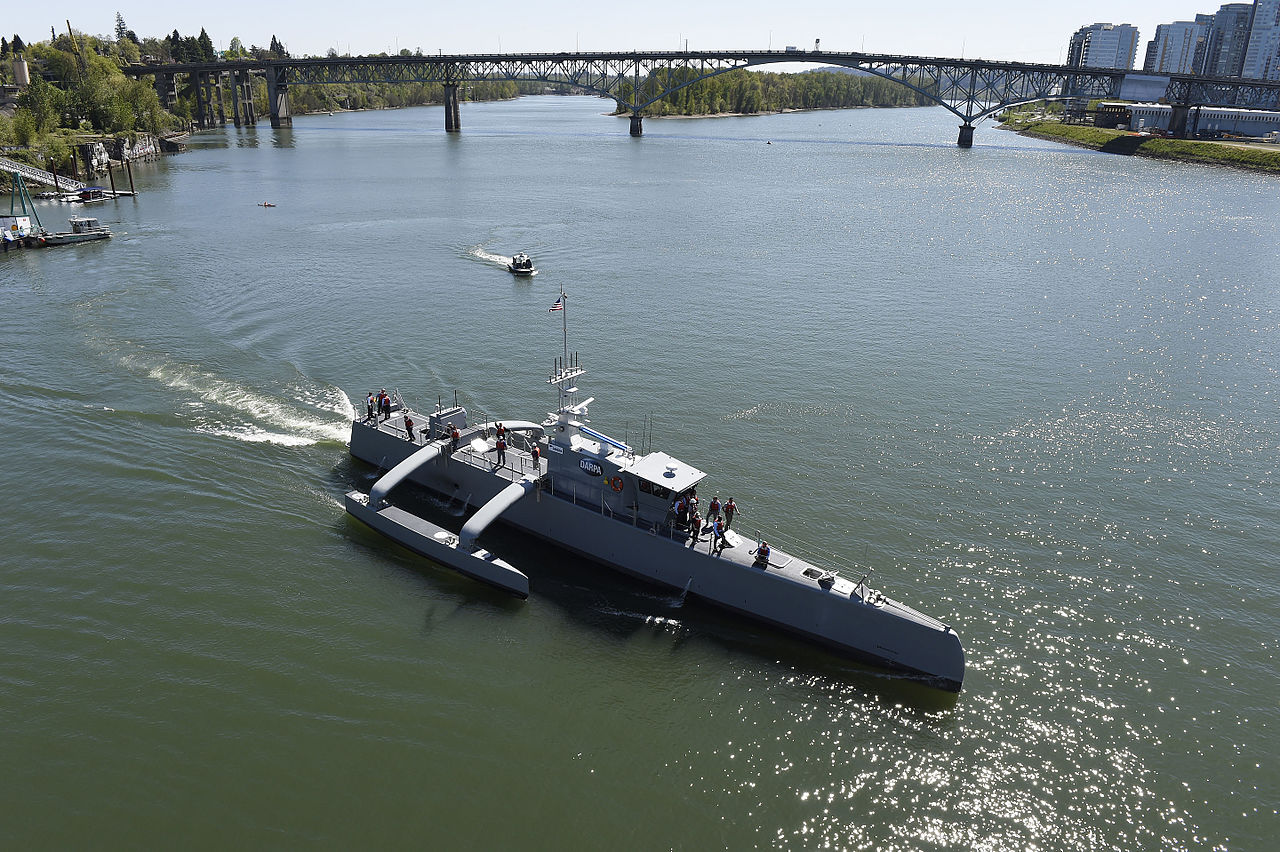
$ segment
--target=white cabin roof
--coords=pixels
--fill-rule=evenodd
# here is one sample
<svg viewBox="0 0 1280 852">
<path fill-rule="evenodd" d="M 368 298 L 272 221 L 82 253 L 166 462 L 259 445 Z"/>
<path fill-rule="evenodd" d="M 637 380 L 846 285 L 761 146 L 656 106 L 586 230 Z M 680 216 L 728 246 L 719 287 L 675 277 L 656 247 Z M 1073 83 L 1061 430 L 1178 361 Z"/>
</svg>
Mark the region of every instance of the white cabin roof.
<svg viewBox="0 0 1280 852">
<path fill-rule="evenodd" d="M 705 473 L 662 452 L 653 452 L 635 460 L 629 469 L 638 477 L 676 492 L 682 492 L 696 484 L 705 477 Z"/>
</svg>

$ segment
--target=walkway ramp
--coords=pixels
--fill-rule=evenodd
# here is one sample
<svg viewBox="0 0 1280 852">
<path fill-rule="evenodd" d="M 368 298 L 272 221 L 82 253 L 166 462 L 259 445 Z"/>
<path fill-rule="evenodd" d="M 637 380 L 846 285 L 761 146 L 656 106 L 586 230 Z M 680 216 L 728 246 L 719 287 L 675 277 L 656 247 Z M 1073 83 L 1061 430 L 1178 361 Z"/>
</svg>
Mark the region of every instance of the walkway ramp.
<svg viewBox="0 0 1280 852">
<path fill-rule="evenodd" d="M 55 177 L 52 172 L 45 171 L 7 158 L 0 157 L 0 169 L 11 172 L 16 172 L 23 176 L 24 180 L 39 183 L 53 187 L 62 191 L 77 191 L 86 188 L 87 184 L 61 175 L 57 176 L 55 185 Z"/>
</svg>

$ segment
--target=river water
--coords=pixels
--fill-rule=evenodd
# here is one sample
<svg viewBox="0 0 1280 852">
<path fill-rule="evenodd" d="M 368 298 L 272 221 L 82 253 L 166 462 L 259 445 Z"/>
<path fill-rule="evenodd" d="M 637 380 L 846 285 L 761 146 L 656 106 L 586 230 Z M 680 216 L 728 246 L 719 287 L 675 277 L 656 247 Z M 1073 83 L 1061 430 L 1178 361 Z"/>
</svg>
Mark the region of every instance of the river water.
<svg viewBox="0 0 1280 852">
<path fill-rule="evenodd" d="M 140 196 L 96 207 L 113 241 L 6 255 L 0 265 L 5 546 L 0 562 L 0 834 L 10 847 L 190 847 L 1103 849 L 1266 848 L 1280 830 L 1276 670 L 1280 206 L 1274 177 L 1091 153 L 981 127 L 972 151 L 955 147 L 956 121 L 941 109 L 840 111 L 741 118 L 649 121 L 640 140 L 597 99 L 540 97 L 463 107 L 464 132 L 446 136 L 439 107 L 298 118 L 292 131 L 226 129 L 194 137 L 190 152 L 134 169 Z M 547 311 L 563 286 L 595 425 L 713 471 L 706 490 L 740 503 L 743 529 L 872 569 L 877 587 L 957 627 L 970 661 L 963 693 L 953 699 L 694 602 L 644 586 L 498 529 L 485 541 L 532 577 L 533 596 L 523 603 L 425 562 L 346 518 L 340 495 L 376 477 L 344 447 L 354 401 L 383 386 L 425 406 L 441 395 L 505 417 L 538 419 L 555 404 L 545 382 L 562 342 L 559 315 Z M 498 260 L 524 249 L 542 269 L 533 280 L 513 280 Z M 40 215 L 55 226 L 73 210 L 47 203 Z"/>
</svg>

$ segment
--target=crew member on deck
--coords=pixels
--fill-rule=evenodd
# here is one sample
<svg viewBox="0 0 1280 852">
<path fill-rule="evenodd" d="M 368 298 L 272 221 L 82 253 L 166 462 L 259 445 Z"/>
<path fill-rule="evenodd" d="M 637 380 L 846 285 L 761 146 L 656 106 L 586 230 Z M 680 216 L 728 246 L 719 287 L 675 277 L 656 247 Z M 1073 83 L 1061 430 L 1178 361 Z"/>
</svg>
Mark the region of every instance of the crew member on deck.
<svg viewBox="0 0 1280 852">
<path fill-rule="evenodd" d="M 699 541 L 702 521 L 695 512 L 689 519 L 689 527 L 692 543 L 695 544 Z"/>
<path fill-rule="evenodd" d="M 717 520 L 720 518 L 721 508 L 721 504 L 717 495 L 713 497 L 709 505 L 707 516 L 708 519 L 713 519 Z"/>
<path fill-rule="evenodd" d="M 723 522 L 718 516 L 711 521 L 711 527 L 712 533 L 709 552 L 719 553 L 723 550 L 727 543 L 724 536 L 724 527 Z"/>
<path fill-rule="evenodd" d="M 768 567 L 771 550 L 767 542 L 762 541 L 757 550 L 755 562 L 756 566 L 764 568 Z"/>
<path fill-rule="evenodd" d="M 371 422 L 376 420 L 375 411 L 375 400 L 373 392 L 371 390 L 367 396 L 366 403 L 367 415 L 366 422 Z"/>
<path fill-rule="evenodd" d="M 499 466 L 505 466 L 505 455 L 507 446 L 505 440 L 500 434 L 496 441 L 495 446 L 497 454 L 497 462 Z"/>
<path fill-rule="evenodd" d="M 732 497 L 730 497 L 723 507 L 725 518 L 725 526 L 726 530 L 729 528 L 737 511 L 737 507 Z"/>
<path fill-rule="evenodd" d="M 540 456 L 541 455 L 539 446 L 535 443 L 532 447 L 530 452 L 535 473 L 540 476 L 541 475 Z"/>
<path fill-rule="evenodd" d="M 404 423 L 408 438 L 411 443 L 414 442 L 414 422 L 407 414 L 404 419 Z"/>
<path fill-rule="evenodd" d="M 686 498 L 682 497 L 676 502 L 675 509 L 678 523 L 682 526 L 687 526 L 689 522 L 689 505 Z"/>
<path fill-rule="evenodd" d="M 450 432 L 450 448 L 451 452 L 456 452 L 458 448 L 460 437 L 460 432 L 451 421 L 448 425 Z"/>
</svg>

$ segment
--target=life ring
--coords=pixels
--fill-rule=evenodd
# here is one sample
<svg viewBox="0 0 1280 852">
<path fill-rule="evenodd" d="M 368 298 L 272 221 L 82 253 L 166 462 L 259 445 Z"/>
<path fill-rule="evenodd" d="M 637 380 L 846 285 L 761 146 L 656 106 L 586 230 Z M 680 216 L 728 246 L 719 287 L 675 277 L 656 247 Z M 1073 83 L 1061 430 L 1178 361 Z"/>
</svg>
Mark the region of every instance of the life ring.
<svg viewBox="0 0 1280 852">
<path fill-rule="evenodd" d="M 623 488 L 624 484 L 623 480 L 619 475 L 609 480 L 612 489 L 616 492 L 621 492 Z"/>
</svg>

